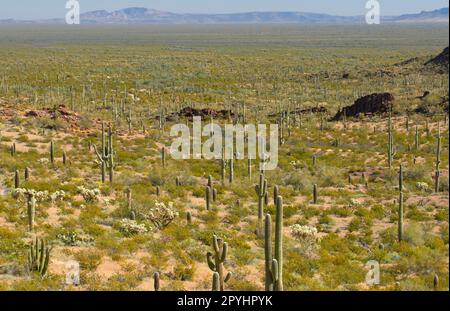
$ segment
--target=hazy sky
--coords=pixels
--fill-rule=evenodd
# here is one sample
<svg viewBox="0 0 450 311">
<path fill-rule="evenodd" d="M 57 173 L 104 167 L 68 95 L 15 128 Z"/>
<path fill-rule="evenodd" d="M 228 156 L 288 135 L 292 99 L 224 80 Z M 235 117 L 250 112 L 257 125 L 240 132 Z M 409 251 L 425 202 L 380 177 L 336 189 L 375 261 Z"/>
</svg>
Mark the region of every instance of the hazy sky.
<svg viewBox="0 0 450 311">
<path fill-rule="evenodd" d="M 113 10 L 135 6 L 179 13 L 222 13 L 252 11 L 296 11 L 326 13 L 338 15 L 362 15 L 366 13 L 365 6 L 366 0 L 79 0 L 82 12 L 102 9 Z M 65 6 L 66 0 L 0 0 L 0 19 L 12 18 L 19 19 L 58 18 L 64 18 L 66 10 Z M 413 13 L 425 10 L 430 10 L 449 6 L 449 0 L 380 0 L 383 15 L 396 15 L 404 13 Z"/>
</svg>

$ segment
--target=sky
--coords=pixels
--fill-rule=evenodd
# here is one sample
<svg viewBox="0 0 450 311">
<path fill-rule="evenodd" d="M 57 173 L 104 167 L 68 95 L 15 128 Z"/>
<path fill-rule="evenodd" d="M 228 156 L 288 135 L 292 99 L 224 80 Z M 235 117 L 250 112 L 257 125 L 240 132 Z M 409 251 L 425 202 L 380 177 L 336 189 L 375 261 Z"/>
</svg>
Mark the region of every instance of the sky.
<svg viewBox="0 0 450 311">
<path fill-rule="evenodd" d="M 362 15 L 366 13 L 365 5 L 367 0 L 79 0 L 81 12 L 104 9 L 110 11 L 130 7 L 143 7 L 178 13 L 226 13 L 256 11 L 298 11 L 303 12 L 326 13 L 336 15 Z M 10 18 L 23 20 L 30 19 L 63 18 L 67 11 L 65 7 L 66 0 L 0 0 L 0 19 L 6 19 Z M 449 0 L 380 0 L 382 15 L 398 15 L 406 13 L 415 13 L 424 10 L 431 10 L 449 6 Z"/>
</svg>

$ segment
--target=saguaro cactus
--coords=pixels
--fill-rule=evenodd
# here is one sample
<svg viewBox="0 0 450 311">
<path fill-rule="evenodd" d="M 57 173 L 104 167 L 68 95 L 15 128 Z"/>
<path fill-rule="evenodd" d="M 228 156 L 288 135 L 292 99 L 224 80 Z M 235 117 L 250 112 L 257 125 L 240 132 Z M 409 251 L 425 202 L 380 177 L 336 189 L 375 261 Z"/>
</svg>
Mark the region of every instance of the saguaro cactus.
<svg viewBox="0 0 450 311">
<path fill-rule="evenodd" d="M 114 177 L 114 156 L 113 141 L 111 125 L 109 125 L 107 131 L 108 139 L 106 140 L 105 134 L 104 123 L 102 123 L 102 140 L 101 151 L 99 152 L 95 144 L 93 147 L 101 166 L 101 174 L 102 182 L 104 183 L 106 179 L 106 168 L 109 172 L 109 180 L 112 184 Z"/>
<path fill-rule="evenodd" d="M 276 206 L 277 200 L 277 198 L 279 194 L 279 189 L 278 185 L 275 185 L 273 191 L 273 201 L 275 206 Z"/>
<path fill-rule="evenodd" d="M 29 231 L 32 232 L 33 232 L 34 228 L 35 216 L 36 200 L 33 193 L 28 193 L 27 196 L 27 214 Z"/>
<path fill-rule="evenodd" d="M 153 275 L 154 285 L 154 289 L 155 291 L 159 291 L 160 287 L 160 274 L 157 272 L 156 271 Z"/>
<path fill-rule="evenodd" d="M 161 150 L 161 163 L 164 169 L 166 166 L 166 152 L 165 147 L 162 147 Z"/>
<path fill-rule="evenodd" d="M 394 139 L 392 121 L 392 111 L 389 111 L 388 126 L 388 141 L 387 150 L 388 166 L 390 170 L 392 167 L 393 159 L 396 153 L 394 143 Z"/>
<path fill-rule="evenodd" d="M 30 272 L 36 271 L 43 277 L 45 277 L 47 273 L 48 269 L 49 262 L 51 249 L 43 239 L 36 238 L 36 239 L 32 241 L 28 254 L 28 267 Z"/>
<path fill-rule="evenodd" d="M 16 153 L 16 145 L 14 142 L 12 145 L 11 143 L 10 149 L 10 153 L 12 157 L 14 157 Z"/>
<path fill-rule="evenodd" d="M 220 291 L 220 277 L 219 273 L 215 272 L 213 274 L 212 291 Z"/>
<path fill-rule="evenodd" d="M 438 134 L 437 139 L 436 158 L 435 178 L 435 191 L 436 193 L 439 192 L 440 174 L 441 153 L 441 136 L 440 127 L 438 123 Z"/>
<path fill-rule="evenodd" d="M 53 140 L 51 140 L 50 145 L 50 160 L 53 165 L 55 161 L 55 145 Z"/>
<path fill-rule="evenodd" d="M 419 150 L 420 140 L 419 132 L 418 127 L 417 125 L 415 128 L 415 149 L 418 150 Z"/>
<path fill-rule="evenodd" d="M 398 224 L 398 238 L 399 242 L 402 241 L 403 237 L 403 212 L 404 214 L 403 207 L 403 165 L 400 165 L 399 174 L 399 178 L 398 176 L 399 182 L 399 193 L 400 191 L 399 198 L 399 206 L 398 219 L 399 217 Z"/>
<path fill-rule="evenodd" d="M 228 282 L 231 277 L 231 272 L 228 272 L 225 276 L 224 265 L 225 264 L 228 250 L 228 244 L 221 239 L 214 235 L 212 239 L 212 245 L 214 252 L 214 254 L 210 252 L 207 253 L 207 262 L 209 267 L 213 272 L 217 273 L 219 277 L 218 282 L 220 291 L 224 291 L 224 284 Z"/>
<path fill-rule="evenodd" d="M 281 196 L 277 196 L 276 213 L 275 238 L 275 256 L 273 256 L 272 249 L 272 223 L 270 214 L 267 214 L 265 220 L 265 287 L 266 291 L 282 291 L 283 289 L 282 271 L 283 261 L 283 238 L 282 234 L 283 230 L 283 201 Z"/>
<path fill-rule="evenodd" d="M 212 195 L 212 190 L 210 186 L 206 186 L 205 189 L 205 195 L 206 209 L 209 211 L 211 207 Z"/>
<path fill-rule="evenodd" d="M 267 180 L 265 179 L 263 174 L 260 174 L 259 183 L 260 184 L 255 185 L 255 190 L 258 197 L 258 226 L 257 235 L 261 237 L 263 233 L 263 231 L 262 233 L 263 227 L 264 207 L 265 199 L 267 196 Z"/>
<path fill-rule="evenodd" d="M 18 170 L 15 171 L 14 180 L 14 185 L 15 189 L 21 188 L 20 187 L 20 175 Z"/>
<path fill-rule="evenodd" d="M 26 181 L 28 181 L 30 177 L 31 173 L 30 175 L 30 170 L 27 166 L 25 169 L 24 176 Z"/>
<path fill-rule="evenodd" d="M 317 184 L 314 184 L 313 187 L 313 203 L 316 204 L 318 203 L 318 189 Z"/>
</svg>

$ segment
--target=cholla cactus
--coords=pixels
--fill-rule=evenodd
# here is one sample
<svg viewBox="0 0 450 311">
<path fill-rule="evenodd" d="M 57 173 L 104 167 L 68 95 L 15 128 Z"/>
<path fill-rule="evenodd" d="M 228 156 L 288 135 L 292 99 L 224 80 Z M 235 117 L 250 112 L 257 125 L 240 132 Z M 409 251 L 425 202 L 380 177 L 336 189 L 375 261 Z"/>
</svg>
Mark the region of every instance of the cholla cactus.
<svg viewBox="0 0 450 311">
<path fill-rule="evenodd" d="M 429 189 L 429 185 L 427 183 L 423 182 L 417 182 L 416 184 L 416 188 L 422 191 L 428 191 Z"/>
<path fill-rule="evenodd" d="M 37 191 L 33 189 L 19 188 L 12 190 L 12 196 L 16 199 L 23 201 L 27 200 L 28 197 L 33 196 L 37 203 L 38 202 L 44 202 L 49 200 L 50 198 L 48 191 Z"/>
<path fill-rule="evenodd" d="M 299 240 L 312 237 L 312 238 L 316 239 L 318 231 L 315 227 L 308 226 L 304 226 L 297 224 L 295 224 L 290 227 L 292 235 L 298 240 Z"/>
<path fill-rule="evenodd" d="M 162 203 L 164 202 L 155 201 L 154 206 L 150 208 L 145 208 L 138 206 L 135 207 L 136 216 L 140 219 L 149 221 L 159 230 L 169 225 L 175 218 L 179 216 L 179 213 L 175 210 L 173 206 L 173 202 L 169 202 L 168 204 Z"/>
<path fill-rule="evenodd" d="M 81 194 L 86 202 L 94 202 L 98 201 L 98 198 L 100 194 L 101 193 L 99 189 L 88 189 L 83 186 L 79 186 L 78 188 L 77 186 L 77 193 Z"/>
<path fill-rule="evenodd" d="M 319 241 L 317 228 L 309 226 L 304 226 L 297 224 L 290 227 L 292 236 L 298 241 L 299 251 L 303 256 L 310 257 L 314 254 L 318 247 L 318 241 Z"/>
<path fill-rule="evenodd" d="M 143 224 L 138 224 L 135 220 L 131 220 L 131 219 L 126 218 L 119 221 L 119 230 L 123 233 L 128 236 L 147 233 L 149 231 L 145 225 Z"/>
<path fill-rule="evenodd" d="M 66 198 L 66 193 L 62 190 L 60 190 L 55 192 L 50 195 L 51 202 L 62 201 Z"/>
</svg>

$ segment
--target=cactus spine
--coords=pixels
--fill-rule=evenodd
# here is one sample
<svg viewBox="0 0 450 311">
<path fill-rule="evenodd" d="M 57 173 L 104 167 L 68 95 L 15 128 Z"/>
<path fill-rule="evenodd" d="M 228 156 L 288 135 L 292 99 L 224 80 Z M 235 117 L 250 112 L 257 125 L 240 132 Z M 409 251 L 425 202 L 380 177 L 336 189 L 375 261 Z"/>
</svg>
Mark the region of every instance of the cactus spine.
<svg viewBox="0 0 450 311">
<path fill-rule="evenodd" d="M 49 262 L 51 249 L 43 239 L 36 238 L 31 244 L 28 255 L 28 266 L 30 272 L 35 271 L 39 273 L 42 277 L 46 276 L 48 269 Z"/>
<path fill-rule="evenodd" d="M 260 184 L 255 185 L 255 190 L 258 197 L 258 226 L 257 235 L 261 237 L 262 237 L 264 210 L 264 205 L 267 195 L 267 180 L 265 179 L 263 174 L 260 174 L 259 183 Z"/>
<path fill-rule="evenodd" d="M 266 291 L 282 291 L 283 289 L 282 271 L 283 259 L 283 245 L 282 247 L 283 239 L 282 235 L 283 227 L 283 201 L 281 196 L 277 197 L 276 211 L 275 242 L 274 257 L 272 253 L 272 223 L 270 214 L 267 214 L 265 220 L 265 268 L 266 272 L 265 279 L 265 287 Z"/>
<path fill-rule="evenodd" d="M 210 269 L 214 272 L 218 274 L 218 280 L 220 292 L 224 290 L 224 284 L 228 282 L 231 277 L 231 272 L 228 272 L 225 277 L 224 265 L 227 256 L 228 248 L 228 244 L 221 239 L 214 235 L 212 240 L 212 244 L 214 252 L 214 254 L 210 252 L 207 253 L 207 262 Z"/>
<path fill-rule="evenodd" d="M 436 156 L 435 183 L 435 192 L 437 193 L 439 192 L 440 174 L 441 153 L 441 137 L 440 126 L 438 123 L 438 130 L 437 143 Z"/>
<path fill-rule="evenodd" d="M 114 155 L 113 142 L 111 125 L 109 125 L 107 131 L 108 139 L 106 140 L 105 134 L 104 123 L 102 123 L 102 144 L 101 146 L 102 148 L 100 153 L 95 145 L 93 145 L 96 154 L 101 166 L 101 174 L 102 182 L 104 183 L 106 179 L 106 168 L 109 172 L 109 180 L 112 184 L 114 177 Z"/>
</svg>

